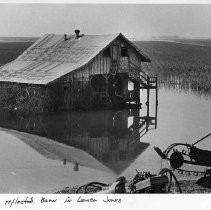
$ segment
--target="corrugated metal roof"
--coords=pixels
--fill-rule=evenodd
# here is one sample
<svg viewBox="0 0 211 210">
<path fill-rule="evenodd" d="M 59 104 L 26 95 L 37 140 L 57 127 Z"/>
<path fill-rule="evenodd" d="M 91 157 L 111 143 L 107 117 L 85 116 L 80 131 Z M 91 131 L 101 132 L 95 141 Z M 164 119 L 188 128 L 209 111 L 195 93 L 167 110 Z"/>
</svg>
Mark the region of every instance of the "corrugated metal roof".
<svg viewBox="0 0 211 210">
<path fill-rule="evenodd" d="M 103 49 L 108 45 L 116 38 L 122 34 L 102 35 L 86 35 L 76 40 L 75 35 L 66 36 L 68 38 L 65 42 L 63 35 L 46 34 L 48 35 L 43 36 L 15 60 L 0 68 L 0 81 L 11 82 L 23 83 L 38 84 L 47 84 L 64 75 L 68 73 L 81 67 L 86 64 L 91 60 Z M 147 59 L 146 55 L 145 57 L 139 50 L 143 57 Z"/>
</svg>

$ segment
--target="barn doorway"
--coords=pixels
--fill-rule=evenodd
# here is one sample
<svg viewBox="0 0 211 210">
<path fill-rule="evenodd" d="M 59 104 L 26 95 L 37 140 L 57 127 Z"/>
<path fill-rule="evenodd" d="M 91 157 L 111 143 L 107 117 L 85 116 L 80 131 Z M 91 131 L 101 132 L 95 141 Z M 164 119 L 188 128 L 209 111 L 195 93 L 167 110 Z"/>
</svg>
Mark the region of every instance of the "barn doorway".
<svg viewBox="0 0 211 210">
<path fill-rule="evenodd" d="M 110 103 L 110 99 L 108 94 L 107 91 L 107 85 L 106 78 L 102 75 L 100 74 L 99 74 L 92 76 L 92 78 L 90 80 L 91 86 L 93 91 L 92 92 L 93 97 L 92 98 L 92 104 L 99 105 L 106 105 Z"/>
<path fill-rule="evenodd" d="M 98 93 L 102 92 L 106 92 L 106 80 L 104 76 L 100 74 L 96 75 L 94 75 L 91 79 L 91 85 L 94 91 Z"/>
<path fill-rule="evenodd" d="M 128 80 L 124 78 L 124 76 L 119 75 L 121 74 L 117 74 L 114 76 L 110 76 L 108 80 L 108 92 L 111 99 L 113 105 L 120 105 L 125 103 L 124 99 L 126 95 L 125 94 L 125 89 L 127 89 L 127 85 L 125 85 L 125 81 L 127 81 Z"/>
</svg>

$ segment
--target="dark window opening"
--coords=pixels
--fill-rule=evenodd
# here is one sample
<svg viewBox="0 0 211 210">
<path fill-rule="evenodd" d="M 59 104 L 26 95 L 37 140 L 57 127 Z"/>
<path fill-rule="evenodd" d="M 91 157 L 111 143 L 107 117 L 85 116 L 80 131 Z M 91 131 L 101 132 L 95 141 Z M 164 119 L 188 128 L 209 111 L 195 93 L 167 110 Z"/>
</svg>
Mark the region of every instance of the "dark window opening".
<svg viewBox="0 0 211 210">
<path fill-rule="evenodd" d="M 93 88 L 95 92 L 105 92 L 106 90 L 106 79 L 101 75 L 95 75 L 91 80 L 91 85 Z"/>
<path fill-rule="evenodd" d="M 69 87 L 65 86 L 64 89 L 66 91 L 68 91 Z"/>
<path fill-rule="evenodd" d="M 111 56 L 110 49 L 111 48 L 108 48 L 103 51 L 103 56 L 106 57 L 110 57 Z"/>
<path fill-rule="evenodd" d="M 126 47 L 121 47 L 121 56 L 124 57 L 128 57 L 128 48 Z"/>
</svg>

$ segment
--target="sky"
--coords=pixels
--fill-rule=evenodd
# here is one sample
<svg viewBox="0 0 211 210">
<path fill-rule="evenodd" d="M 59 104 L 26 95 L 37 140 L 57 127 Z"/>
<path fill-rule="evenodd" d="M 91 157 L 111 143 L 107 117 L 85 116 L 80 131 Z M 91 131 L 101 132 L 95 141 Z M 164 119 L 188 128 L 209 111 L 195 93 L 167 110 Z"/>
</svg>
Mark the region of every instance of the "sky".
<svg viewBox="0 0 211 210">
<path fill-rule="evenodd" d="M 35 3 L 27 4 L 4 4 L 0 3 L 0 36 L 33 36 L 38 37 L 47 33 L 64 34 L 73 34 L 75 29 L 80 29 L 81 33 L 88 34 L 107 34 L 118 33 L 120 32 L 130 38 L 148 38 L 154 36 L 171 36 L 194 37 L 211 37 L 211 5 L 188 4 L 161 4 L 157 5 L 153 4 L 72 4 L 39 4 Z"/>
</svg>

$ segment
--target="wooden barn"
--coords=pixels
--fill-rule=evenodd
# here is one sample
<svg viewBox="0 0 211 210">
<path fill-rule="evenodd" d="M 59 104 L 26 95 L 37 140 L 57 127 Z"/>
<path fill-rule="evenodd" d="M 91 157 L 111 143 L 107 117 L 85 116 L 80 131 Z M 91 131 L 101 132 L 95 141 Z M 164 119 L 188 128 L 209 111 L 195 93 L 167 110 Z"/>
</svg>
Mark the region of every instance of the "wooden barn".
<svg viewBox="0 0 211 210">
<path fill-rule="evenodd" d="M 60 35 L 48 34 L 42 37 L 31 46 L 13 61 L 5 65 L 0 68 L 0 107 L 19 110 L 34 111 L 47 111 L 77 109 L 86 109 L 100 107 L 140 106 L 140 89 L 147 89 L 149 95 L 149 89 L 157 89 L 157 78 L 148 76 L 141 68 L 141 62 L 150 62 L 150 59 L 125 37 L 121 34 L 103 35 L 80 35 L 80 30 L 75 30 L 75 35 Z"/>
</svg>

